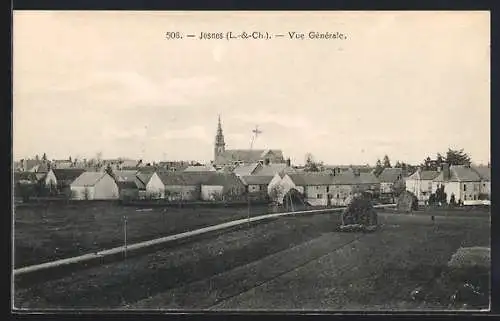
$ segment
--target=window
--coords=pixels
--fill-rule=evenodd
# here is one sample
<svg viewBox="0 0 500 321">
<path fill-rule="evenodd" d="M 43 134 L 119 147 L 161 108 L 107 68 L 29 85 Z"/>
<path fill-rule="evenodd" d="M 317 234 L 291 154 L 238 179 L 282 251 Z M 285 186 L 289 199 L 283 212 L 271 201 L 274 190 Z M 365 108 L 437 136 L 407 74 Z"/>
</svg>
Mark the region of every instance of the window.
<svg viewBox="0 0 500 321">
<path fill-rule="evenodd" d="M 467 190 L 466 185 L 467 184 L 464 184 L 463 189 L 465 192 Z"/>
<path fill-rule="evenodd" d="M 474 195 L 474 200 L 477 200 L 477 195 Z"/>
<path fill-rule="evenodd" d="M 337 192 L 337 199 L 339 199 L 339 194 Z"/>
<path fill-rule="evenodd" d="M 330 190 L 329 186 L 326 187 L 326 192 L 328 193 Z"/>
<path fill-rule="evenodd" d="M 322 198 L 322 194 L 317 194 L 317 198 L 320 199 Z"/>
</svg>

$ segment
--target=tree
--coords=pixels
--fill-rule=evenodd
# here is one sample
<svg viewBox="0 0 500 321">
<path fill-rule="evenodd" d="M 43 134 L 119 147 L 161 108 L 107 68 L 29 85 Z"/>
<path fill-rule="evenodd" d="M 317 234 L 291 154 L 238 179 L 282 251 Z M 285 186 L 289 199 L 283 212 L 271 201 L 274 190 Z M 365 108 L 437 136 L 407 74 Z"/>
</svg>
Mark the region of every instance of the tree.
<svg viewBox="0 0 500 321">
<path fill-rule="evenodd" d="M 319 162 L 316 161 L 311 153 L 307 153 L 306 155 L 306 159 L 304 171 L 312 172 L 316 172 L 320 171 L 320 167 L 322 164 L 323 163 Z"/>
<path fill-rule="evenodd" d="M 436 162 L 439 167 L 442 163 L 444 163 L 445 162 L 445 158 L 439 153 L 437 153 L 436 158 Z"/>
<path fill-rule="evenodd" d="M 386 168 L 390 168 L 392 167 L 388 155 L 385 155 L 383 159 L 383 167 Z"/>
<path fill-rule="evenodd" d="M 452 193 L 450 197 L 450 205 L 454 206 L 456 204 L 455 195 Z"/>
<path fill-rule="evenodd" d="M 379 176 L 382 172 L 384 168 L 382 165 L 382 163 L 380 159 L 378 159 L 376 163 L 376 168 L 375 166 L 374 174 L 375 176 Z"/>
<path fill-rule="evenodd" d="M 35 156 L 35 160 L 38 161 L 40 160 L 40 158 L 38 154 L 36 155 Z"/>
<path fill-rule="evenodd" d="M 281 202 L 281 201 L 284 195 L 284 187 L 280 184 L 275 184 L 270 188 L 269 195 L 270 199 L 276 204 L 282 203 Z"/>
<path fill-rule="evenodd" d="M 107 164 L 106 169 L 105 167 L 105 172 L 110 175 L 110 176 L 114 178 L 114 173 L 112 168 L 110 164 Z"/>
<path fill-rule="evenodd" d="M 395 165 L 394 164 L 394 168 L 402 168 L 402 165 L 400 161 L 397 161 Z"/>
<path fill-rule="evenodd" d="M 466 153 L 465 153 L 463 149 L 457 150 L 448 149 L 447 153 L 446 154 L 446 162 L 450 165 L 469 165 L 471 164 L 471 160 L 470 156 Z"/>
</svg>

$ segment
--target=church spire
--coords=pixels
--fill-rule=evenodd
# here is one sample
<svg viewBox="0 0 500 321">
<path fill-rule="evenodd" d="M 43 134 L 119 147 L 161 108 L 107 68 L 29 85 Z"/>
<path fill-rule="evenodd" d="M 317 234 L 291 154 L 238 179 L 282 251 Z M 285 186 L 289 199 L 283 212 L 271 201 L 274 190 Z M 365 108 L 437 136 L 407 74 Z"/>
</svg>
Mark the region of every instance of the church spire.
<svg viewBox="0 0 500 321">
<path fill-rule="evenodd" d="M 218 122 L 217 133 L 215 138 L 214 155 L 214 160 L 216 160 L 218 155 L 221 155 L 225 150 L 225 146 L 224 137 L 222 129 L 221 122 L 220 113 L 218 116 Z"/>
</svg>

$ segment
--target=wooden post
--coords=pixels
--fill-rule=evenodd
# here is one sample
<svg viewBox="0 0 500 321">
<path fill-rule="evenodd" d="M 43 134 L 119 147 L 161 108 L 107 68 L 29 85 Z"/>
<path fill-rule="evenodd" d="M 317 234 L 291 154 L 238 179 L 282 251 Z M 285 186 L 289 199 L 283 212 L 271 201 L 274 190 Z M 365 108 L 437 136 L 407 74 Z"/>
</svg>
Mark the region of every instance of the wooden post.
<svg viewBox="0 0 500 321">
<path fill-rule="evenodd" d="M 124 216 L 124 254 L 125 260 L 127 257 L 127 216 Z"/>
</svg>

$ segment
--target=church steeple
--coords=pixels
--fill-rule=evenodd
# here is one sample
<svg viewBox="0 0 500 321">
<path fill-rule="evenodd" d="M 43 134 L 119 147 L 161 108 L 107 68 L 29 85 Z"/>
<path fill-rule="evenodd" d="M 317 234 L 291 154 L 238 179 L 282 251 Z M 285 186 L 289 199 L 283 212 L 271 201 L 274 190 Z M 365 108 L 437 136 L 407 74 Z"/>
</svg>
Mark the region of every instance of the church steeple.
<svg viewBox="0 0 500 321">
<path fill-rule="evenodd" d="M 214 155 L 214 160 L 216 160 L 218 155 L 221 155 L 225 150 L 225 146 L 224 137 L 222 129 L 220 115 L 218 117 L 218 122 L 217 133 L 215 138 Z"/>
</svg>

